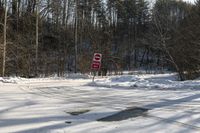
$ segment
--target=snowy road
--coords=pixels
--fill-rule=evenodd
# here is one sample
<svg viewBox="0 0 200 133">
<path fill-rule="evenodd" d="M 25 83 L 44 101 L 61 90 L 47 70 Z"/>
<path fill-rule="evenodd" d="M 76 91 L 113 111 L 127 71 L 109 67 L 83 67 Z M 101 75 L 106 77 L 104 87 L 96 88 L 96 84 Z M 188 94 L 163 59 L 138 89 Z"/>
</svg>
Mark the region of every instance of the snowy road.
<svg viewBox="0 0 200 133">
<path fill-rule="evenodd" d="M 90 86 L 86 86 L 91 80 L 55 80 L 50 79 L 46 80 L 38 80 L 24 82 L 16 84 L 10 84 L 0 83 L 0 133 L 16 132 L 21 133 L 42 133 L 50 132 L 63 133 L 131 133 L 135 132 L 142 133 L 156 133 L 171 132 L 169 133 L 200 132 L 200 91 L 190 90 L 164 90 L 151 90 L 143 88 L 138 89 L 109 88 Z M 136 107 L 148 109 L 148 112 L 143 115 L 120 121 L 106 122 L 96 120 L 130 108 L 133 108 Z"/>
</svg>

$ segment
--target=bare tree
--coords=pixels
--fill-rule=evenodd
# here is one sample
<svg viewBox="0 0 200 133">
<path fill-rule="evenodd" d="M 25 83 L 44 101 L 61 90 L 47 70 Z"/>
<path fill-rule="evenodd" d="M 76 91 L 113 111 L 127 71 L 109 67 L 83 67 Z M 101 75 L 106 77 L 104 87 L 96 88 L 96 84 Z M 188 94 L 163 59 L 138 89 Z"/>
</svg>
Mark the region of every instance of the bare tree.
<svg viewBox="0 0 200 133">
<path fill-rule="evenodd" d="M 36 71 L 36 76 L 38 76 L 38 53 L 39 39 L 39 0 L 36 0 L 36 33 L 35 44 L 36 42 L 35 49 L 35 56 L 36 66 L 36 70 L 35 73 Z"/>
<path fill-rule="evenodd" d="M 5 6 L 4 21 L 3 28 L 4 26 L 3 30 L 4 28 L 3 33 L 3 60 L 2 73 L 3 78 L 5 76 L 6 62 L 6 50 L 7 46 L 6 48 L 7 42 L 7 12 L 8 14 L 7 0 L 4 1 Z"/>
<path fill-rule="evenodd" d="M 161 0 L 159 1 L 157 1 L 154 7 L 153 12 L 152 20 L 153 26 L 152 24 L 153 29 L 152 31 L 154 39 L 157 40 L 157 44 L 153 47 L 157 47 L 157 50 L 161 50 L 165 55 L 165 60 L 167 60 L 176 70 L 179 74 L 180 79 L 183 80 L 184 80 L 184 78 L 181 71 L 179 66 L 176 61 L 174 56 L 172 54 L 170 49 L 172 48 L 170 44 L 169 43 L 171 39 L 174 32 L 177 32 L 178 29 L 177 28 L 180 23 L 180 21 L 184 19 L 186 11 L 184 7 L 185 7 L 185 3 L 175 1 Z"/>
<path fill-rule="evenodd" d="M 75 43 L 74 41 L 75 45 L 75 73 L 77 73 L 77 66 L 78 62 L 77 64 L 78 58 L 78 45 L 77 47 L 78 43 L 78 0 L 75 1 L 75 7 L 76 5 L 75 10 L 75 35 L 74 33 L 75 37 Z"/>
</svg>

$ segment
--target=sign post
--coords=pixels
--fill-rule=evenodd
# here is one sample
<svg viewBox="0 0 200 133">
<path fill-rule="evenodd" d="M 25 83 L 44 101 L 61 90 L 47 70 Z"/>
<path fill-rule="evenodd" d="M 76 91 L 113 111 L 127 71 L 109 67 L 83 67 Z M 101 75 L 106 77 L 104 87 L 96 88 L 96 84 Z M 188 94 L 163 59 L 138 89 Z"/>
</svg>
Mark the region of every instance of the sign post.
<svg viewBox="0 0 200 133">
<path fill-rule="evenodd" d="M 92 69 L 94 74 L 93 78 L 93 82 L 94 82 L 95 74 L 95 72 L 100 70 L 101 68 L 101 66 L 102 54 L 98 53 L 94 53 L 93 60 L 91 65 L 91 69 Z"/>
</svg>

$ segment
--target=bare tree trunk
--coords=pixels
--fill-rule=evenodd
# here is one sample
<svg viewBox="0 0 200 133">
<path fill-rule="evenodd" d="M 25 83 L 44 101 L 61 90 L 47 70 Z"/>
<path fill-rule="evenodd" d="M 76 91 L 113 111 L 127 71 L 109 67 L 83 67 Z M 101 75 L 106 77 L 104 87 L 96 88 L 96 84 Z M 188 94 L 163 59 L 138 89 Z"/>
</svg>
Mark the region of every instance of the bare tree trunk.
<svg viewBox="0 0 200 133">
<path fill-rule="evenodd" d="M 78 46 L 78 0 L 76 0 L 76 4 L 75 17 L 75 73 L 77 73 L 77 63 L 78 65 L 77 61 L 78 57 L 77 55 L 78 49 L 77 51 L 78 47 L 77 44 Z"/>
<path fill-rule="evenodd" d="M 16 39 L 17 39 L 16 43 L 19 47 L 19 39 L 20 41 L 19 32 L 19 26 L 20 14 L 20 10 L 21 0 L 18 0 L 17 5 L 16 21 L 16 30 L 18 35 L 17 35 Z M 19 49 L 20 48 L 16 47 L 16 76 L 18 76 L 20 68 L 19 70 Z"/>
<path fill-rule="evenodd" d="M 142 56 L 142 58 L 140 62 L 140 67 L 142 67 L 144 60 L 144 58 L 146 54 L 146 48 Z"/>
<path fill-rule="evenodd" d="M 64 0 L 63 3 L 64 1 L 63 5 L 64 3 L 63 7 L 64 5 L 63 10 L 63 18 L 62 23 L 64 27 L 66 24 L 66 16 L 67 6 L 68 0 Z"/>
<path fill-rule="evenodd" d="M 5 76 L 5 72 L 6 60 L 6 52 L 7 38 L 7 14 L 8 10 L 7 5 L 7 0 L 5 0 L 5 9 L 4 22 L 4 26 L 3 41 L 3 61 L 2 74 L 3 78 Z"/>
<path fill-rule="evenodd" d="M 66 38 L 68 38 L 67 35 L 67 33 L 66 33 L 68 29 L 68 20 L 69 16 L 68 18 L 69 14 L 69 4 L 70 6 L 69 2 L 71 1 L 67 0 L 64 0 L 64 4 L 63 15 L 63 21 L 65 21 L 63 26 L 64 26 L 65 30 L 65 36 L 64 41 L 66 42 Z M 63 71 L 63 77 L 66 71 L 67 65 L 67 56 L 68 44 L 66 43 L 64 49 L 64 58 L 63 65 L 63 69 L 64 73 Z"/>
<path fill-rule="evenodd" d="M 35 56 L 36 66 L 36 70 L 35 73 L 37 77 L 38 75 L 38 53 L 39 39 L 38 35 L 39 33 L 39 19 L 38 21 L 39 17 L 39 11 L 38 6 L 39 8 L 39 2 L 40 1 L 36 0 L 36 41 L 35 39 L 36 43 L 35 41 L 36 45 L 35 50 Z"/>
<path fill-rule="evenodd" d="M 163 41 L 163 44 L 162 44 L 165 50 L 165 51 L 169 57 L 169 58 L 168 62 L 169 60 L 175 68 L 178 73 L 179 73 L 179 77 L 181 81 L 184 81 L 185 79 L 182 72 L 181 71 L 179 67 L 176 63 L 176 61 L 175 61 L 173 56 L 172 56 L 170 52 L 167 48 L 165 44 L 165 41 Z"/>
</svg>

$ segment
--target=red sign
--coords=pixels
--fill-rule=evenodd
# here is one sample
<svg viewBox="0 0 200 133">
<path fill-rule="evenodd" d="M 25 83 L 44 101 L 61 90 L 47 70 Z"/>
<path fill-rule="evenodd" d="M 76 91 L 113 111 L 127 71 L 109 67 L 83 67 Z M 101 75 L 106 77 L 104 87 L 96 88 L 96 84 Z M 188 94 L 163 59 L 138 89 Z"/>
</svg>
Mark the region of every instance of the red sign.
<svg viewBox="0 0 200 133">
<path fill-rule="evenodd" d="M 102 54 L 98 53 L 94 53 L 94 55 L 91 67 L 92 70 L 96 70 L 96 71 L 100 70 L 101 66 L 101 64 Z"/>
</svg>

